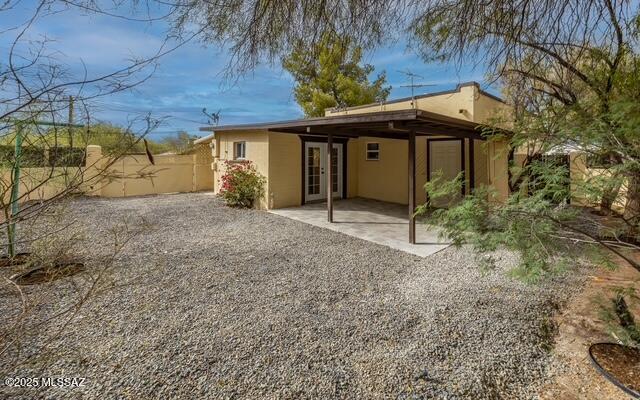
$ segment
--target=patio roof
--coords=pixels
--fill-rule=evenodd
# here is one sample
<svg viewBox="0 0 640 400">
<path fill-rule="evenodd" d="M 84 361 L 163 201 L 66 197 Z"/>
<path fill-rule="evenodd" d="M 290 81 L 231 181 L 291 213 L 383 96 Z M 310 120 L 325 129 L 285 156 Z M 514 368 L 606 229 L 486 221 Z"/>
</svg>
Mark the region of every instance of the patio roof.
<svg viewBox="0 0 640 400">
<path fill-rule="evenodd" d="M 422 110 L 408 109 L 409 110 L 385 111 L 314 118 L 262 123 L 219 126 L 211 126 L 200 128 L 201 131 L 214 132 L 252 130 L 265 130 L 274 132 L 325 136 L 330 133 L 338 137 L 358 137 L 362 136 L 398 139 L 408 139 L 409 132 L 413 132 L 417 136 L 445 136 L 483 140 L 479 127 L 479 124 Z M 214 136 L 210 135 L 197 141 L 202 143 Z"/>
<path fill-rule="evenodd" d="M 333 149 L 333 139 L 340 138 L 375 137 L 408 140 L 408 199 L 409 243 L 416 244 L 415 214 L 416 202 L 416 136 L 447 136 L 469 141 L 470 167 L 469 171 L 471 186 L 475 180 L 473 164 L 473 139 L 484 140 L 479 128 L 479 124 L 422 110 L 408 109 L 393 111 L 384 111 L 323 117 L 264 123 L 220 126 L 201 127 L 200 131 L 217 132 L 263 130 L 276 133 L 318 136 L 326 137 L 327 149 Z M 333 151 L 327 150 L 327 183 L 327 222 L 333 224 Z M 205 142 L 212 139 L 214 134 L 198 139 L 196 143 Z"/>
</svg>

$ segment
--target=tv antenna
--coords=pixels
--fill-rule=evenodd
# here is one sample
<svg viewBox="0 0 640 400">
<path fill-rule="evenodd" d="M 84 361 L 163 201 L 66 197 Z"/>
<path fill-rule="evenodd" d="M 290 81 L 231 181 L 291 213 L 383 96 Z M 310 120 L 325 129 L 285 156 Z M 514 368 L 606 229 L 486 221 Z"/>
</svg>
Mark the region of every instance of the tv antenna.
<svg viewBox="0 0 640 400">
<path fill-rule="evenodd" d="M 217 126 L 219 122 L 220 118 L 220 114 L 221 110 L 216 111 L 218 112 L 212 113 L 208 113 L 206 108 L 202 108 L 202 112 L 207 118 L 207 124 L 213 124 Z"/>
<path fill-rule="evenodd" d="M 398 72 L 406 76 L 409 80 L 411 84 L 405 85 L 400 85 L 400 87 L 405 87 L 411 89 L 411 104 L 414 109 L 415 107 L 415 89 L 418 88 L 436 86 L 435 84 L 414 83 L 415 78 L 425 79 L 421 76 L 412 72 L 408 69 L 404 70 L 405 71 L 399 70 Z"/>
</svg>

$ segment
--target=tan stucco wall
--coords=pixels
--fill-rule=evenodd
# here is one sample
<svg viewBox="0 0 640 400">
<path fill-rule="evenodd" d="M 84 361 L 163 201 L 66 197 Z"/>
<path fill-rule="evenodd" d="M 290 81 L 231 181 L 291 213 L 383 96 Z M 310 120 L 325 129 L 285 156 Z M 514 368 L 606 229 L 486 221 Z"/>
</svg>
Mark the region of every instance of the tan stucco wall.
<svg viewBox="0 0 640 400">
<path fill-rule="evenodd" d="M 492 118 L 497 122 L 504 123 L 509 117 L 510 106 L 494 98 L 484 95 L 476 88 L 473 95 L 474 96 L 473 107 L 473 117 L 472 121 L 478 123 L 488 123 Z"/>
<path fill-rule="evenodd" d="M 233 161 L 233 142 L 246 141 L 246 159 L 252 161 L 257 171 L 267 179 L 265 190 L 265 194 L 261 200 L 256 206 L 265 209 L 269 206 L 268 200 L 269 196 L 269 132 L 262 130 L 255 130 L 251 131 L 237 131 L 216 133 L 215 140 L 215 154 L 212 166 L 214 173 L 214 192 L 218 193 L 220 189 L 220 178 L 225 174 L 226 170 L 225 161 Z"/>
<path fill-rule="evenodd" d="M 150 164 L 146 155 L 127 155 L 120 158 L 108 168 L 108 173 L 111 179 L 100 183 L 100 196 L 109 197 L 119 197 L 138 196 L 152 194 L 195 191 L 194 159 L 194 155 L 159 155 L 154 157 L 155 165 Z"/>
<path fill-rule="evenodd" d="M 402 140 L 362 137 L 357 140 L 358 144 L 357 158 L 358 164 L 358 196 L 373 199 L 403 204 L 407 203 L 408 173 L 407 142 Z M 380 144 L 380 159 L 376 161 L 366 161 L 366 146 L 367 142 L 375 142 Z"/>
<path fill-rule="evenodd" d="M 218 155 L 214 159 L 212 166 L 214 170 L 215 192 L 219 192 L 220 178 L 225 172 L 224 161 L 233 157 L 233 141 L 246 141 L 246 158 L 254 163 L 258 171 L 267 178 L 265 197 L 259 206 L 263 208 L 281 208 L 301 205 L 302 199 L 302 142 L 298 135 L 263 131 L 235 131 L 231 132 L 219 131 L 214 137 L 215 146 L 214 153 Z M 354 197 L 359 196 L 358 179 L 359 163 L 358 156 L 361 152 L 357 140 L 350 139 L 344 149 L 347 153 L 347 172 L 346 185 L 347 197 Z"/>
<path fill-rule="evenodd" d="M 476 187 L 489 184 L 488 168 L 489 168 L 488 146 L 486 142 L 479 140 L 474 140 L 474 158 Z"/>
<path fill-rule="evenodd" d="M 195 146 L 194 159 L 195 164 L 194 167 L 194 182 L 196 191 L 212 190 L 214 186 L 214 175 L 211 166 L 213 159 L 212 151 L 208 144 L 200 144 Z"/>
<path fill-rule="evenodd" d="M 66 192 L 79 192 L 89 196 L 120 197 L 179 192 L 189 192 L 213 189 L 213 175 L 209 164 L 202 164 L 210 160 L 197 154 L 181 155 L 154 155 L 155 165 L 150 164 L 146 155 L 127 155 L 114 160 L 103 155 L 100 146 L 88 145 L 86 151 L 86 159 L 85 166 L 80 168 L 22 168 L 20 183 L 21 202 L 32 200 L 46 200 Z M 2 171 L 2 182 L 10 182 L 10 171 Z"/>
<path fill-rule="evenodd" d="M 488 159 L 489 166 L 488 170 L 489 174 L 489 178 L 488 183 L 494 188 L 496 195 L 496 200 L 502 202 L 507 200 L 509 194 L 508 171 L 508 144 L 505 140 L 500 142 L 495 142 L 487 143 Z"/>
<path fill-rule="evenodd" d="M 301 141 L 298 135 L 280 133 L 269 133 L 269 183 L 268 188 L 269 208 L 280 208 L 293 206 L 297 206 L 301 204 L 302 182 L 302 170 L 301 166 L 302 152 L 302 146 Z"/>
<path fill-rule="evenodd" d="M 82 182 L 83 173 L 82 168 L 21 168 L 18 203 L 34 200 L 42 200 L 49 199 L 68 190 L 69 188 Z M 3 198 L 6 203 L 10 200 L 13 177 L 13 172 L 9 169 L 1 170 L 0 183 L 0 190 L 4 196 Z"/>
<path fill-rule="evenodd" d="M 266 178 L 264 196 L 256 207 L 264 209 L 300 205 L 301 181 L 300 173 L 301 151 L 300 140 L 297 135 L 272 133 L 265 130 L 250 130 L 244 131 L 216 132 L 214 139 L 214 158 L 212 164 L 212 168 L 214 172 L 214 193 L 220 193 L 220 179 L 226 172 L 226 161 L 233 161 L 233 143 L 242 141 L 246 142 L 246 159 L 252 162 L 258 172 Z"/>
<path fill-rule="evenodd" d="M 273 133 L 262 131 L 218 131 L 213 139 L 216 143 L 214 152 L 218 155 L 213 164 L 215 171 L 215 191 L 219 190 L 219 178 L 224 172 L 223 160 L 233 158 L 233 141 L 247 141 L 247 158 L 254 162 L 259 172 L 267 178 L 267 190 L 265 198 L 261 203 L 261 207 L 276 208 L 300 205 L 301 201 L 301 143 L 297 135 Z M 404 204 L 408 204 L 408 186 L 407 141 L 401 140 L 370 138 L 350 139 L 347 146 L 347 197 L 363 197 Z M 464 120 L 481 123 L 498 113 L 503 113 L 507 106 L 494 98 L 483 93 L 476 84 L 460 85 L 455 92 L 416 98 L 416 108 Z M 477 139 L 474 144 L 476 186 L 491 184 L 495 186 L 501 199 L 505 199 L 508 192 L 506 147 L 504 143 L 489 144 Z M 426 137 L 417 137 L 416 142 L 416 202 L 421 203 L 427 200 L 423 188 L 427 180 L 427 164 Z M 407 109 L 412 109 L 411 100 L 353 108 L 337 111 L 326 110 L 326 115 L 330 116 Z M 380 143 L 380 161 L 366 161 L 366 145 L 368 141 Z M 468 171 L 470 161 L 468 145 L 465 140 L 465 160 Z M 467 175 L 467 189 L 469 183 Z"/>
<path fill-rule="evenodd" d="M 360 138 L 358 196 L 406 204 L 408 199 L 407 146 L 406 141 L 380 140 Z M 491 118 L 500 118 L 508 116 L 509 108 L 505 103 L 483 93 L 476 84 L 462 85 L 455 92 L 425 97 L 417 97 L 415 108 L 477 123 L 487 122 Z M 494 184 L 500 199 L 506 199 L 508 191 L 507 176 L 508 161 L 502 154 L 506 150 L 504 143 L 490 145 L 483 141 L 477 139 L 474 143 L 474 158 L 476 186 Z M 427 168 L 426 137 L 417 137 L 416 142 L 416 172 L 417 202 L 422 203 L 427 200 L 423 188 L 427 180 Z M 328 110 L 324 113 L 328 116 L 411 109 L 411 99 L 406 101 L 352 108 L 344 110 Z M 382 159 L 370 171 L 362 170 L 368 165 L 376 162 L 364 162 L 363 140 L 377 141 L 381 143 L 381 152 L 398 155 L 397 163 Z M 465 163 L 468 171 L 470 167 L 469 147 L 465 144 Z M 389 187 L 388 193 L 381 188 L 384 186 Z M 467 176 L 467 188 L 469 188 L 469 176 Z"/>
<path fill-rule="evenodd" d="M 90 182 L 91 194 L 106 197 L 123 197 L 165 193 L 190 192 L 213 189 L 213 176 L 208 158 L 196 153 L 183 155 L 154 155 L 155 165 L 150 163 L 146 155 L 140 154 L 122 156 L 113 162 L 106 157 L 100 158 L 99 146 L 95 146 L 99 150 L 95 150 L 91 158 L 95 161 L 87 177 L 87 181 Z M 92 173 L 97 179 L 90 178 Z M 90 165 L 89 156 L 86 163 Z"/>
<path fill-rule="evenodd" d="M 405 110 L 414 108 L 468 121 L 479 123 L 484 123 L 491 117 L 508 114 L 509 107 L 504 103 L 482 92 L 477 84 L 466 84 L 459 87 L 454 91 L 448 93 L 429 95 L 425 97 L 416 96 L 415 107 L 412 107 L 410 99 L 394 102 L 355 107 L 338 110 L 328 109 L 324 112 L 326 116 L 349 115 L 385 111 Z"/>
<path fill-rule="evenodd" d="M 217 132 L 216 137 L 217 147 L 214 151 L 220 155 L 214 163 L 217 193 L 219 179 L 224 173 L 224 160 L 231 159 L 233 151 L 232 142 L 244 140 L 247 144 L 247 158 L 254 162 L 259 172 L 267 178 L 266 196 L 260 206 L 264 208 L 280 208 L 300 205 L 302 189 L 301 140 L 297 135 L 260 131 L 236 131 L 232 132 Z M 362 197 L 403 204 L 408 204 L 408 147 L 407 141 L 366 137 L 350 139 L 347 144 L 347 197 Z M 423 187 L 427 180 L 427 137 L 417 137 L 416 142 L 416 200 L 419 204 L 427 201 Z M 489 156 L 484 142 L 475 140 L 475 170 L 477 186 L 488 183 Z M 366 142 L 380 143 L 380 161 L 366 161 Z M 465 141 L 467 169 L 470 161 L 468 145 Z"/>
<path fill-rule="evenodd" d="M 347 197 L 351 198 L 359 196 L 358 188 L 359 186 L 359 173 L 360 169 L 358 155 L 361 149 L 358 139 L 352 139 L 347 142 Z"/>
<path fill-rule="evenodd" d="M 395 203 L 408 204 L 408 141 L 365 137 L 356 140 L 357 146 L 356 158 L 358 162 L 357 183 L 357 196 Z M 426 174 L 427 170 L 426 137 L 418 137 L 416 141 L 416 202 L 421 203 L 427 200 L 423 188 L 427 178 Z M 366 146 L 367 142 L 375 142 L 380 144 L 380 159 L 376 161 L 366 159 Z"/>
<path fill-rule="evenodd" d="M 587 183 L 587 188 L 594 184 L 589 182 L 594 179 L 603 179 L 611 176 L 611 171 L 605 169 L 588 167 L 586 154 L 576 151 L 569 153 L 570 159 L 570 177 L 571 203 L 575 205 L 590 207 L 599 207 L 601 199 L 588 196 L 585 192 L 584 184 Z M 612 209 L 624 214 L 627 200 L 627 193 L 628 183 L 625 178 L 612 205 Z"/>
<path fill-rule="evenodd" d="M 463 86 L 456 92 L 426 97 L 417 97 L 415 108 L 469 121 L 473 121 L 474 95 L 476 88 L 475 86 Z M 325 111 L 325 116 L 347 115 L 386 111 L 391 111 L 412 109 L 411 100 L 409 100 L 356 107 L 340 110 L 335 110 L 329 109 Z"/>
<path fill-rule="evenodd" d="M 91 146 L 87 147 L 85 167 L 27 168 L 21 168 L 19 191 L 19 202 L 47 200 L 64 193 L 79 192 L 91 195 L 94 189 L 96 171 L 95 164 L 101 161 L 102 155 L 100 146 Z M 4 195 L 4 200 L 9 201 L 12 178 L 12 171 L 4 168 L 0 173 L 0 190 Z"/>
<path fill-rule="evenodd" d="M 403 204 L 408 204 L 408 145 L 406 141 L 363 137 L 355 141 L 358 145 L 358 189 L 357 196 Z M 426 194 L 423 188 L 427 181 L 427 169 L 428 161 L 426 137 L 417 137 L 416 142 L 416 202 L 420 204 L 426 202 Z M 474 141 L 474 158 L 476 186 L 487 184 L 488 155 L 483 141 Z M 366 145 L 367 141 L 380 143 L 380 161 L 366 161 Z M 468 171 L 470 167 L 469 145 L 465 140 L 465 162 Z M 469 175 L 466 179 L 467 190 L 469 187 Z M 433 137 L 432 139 L 443 138 L 441 137 Z"/>
<path fill-rule="evenodd" d="M 302 142 L 298 135 L 274 133 L 269 133 L 269 208 L 280 208 L 300 205 L 302 201 Z M 347 154 L 347 170 L 346 185 L 347 197 L 358 197 L 358 150 L 358 144 L 356 140 L 349 140 L 344 150 Z"/>
</svg>

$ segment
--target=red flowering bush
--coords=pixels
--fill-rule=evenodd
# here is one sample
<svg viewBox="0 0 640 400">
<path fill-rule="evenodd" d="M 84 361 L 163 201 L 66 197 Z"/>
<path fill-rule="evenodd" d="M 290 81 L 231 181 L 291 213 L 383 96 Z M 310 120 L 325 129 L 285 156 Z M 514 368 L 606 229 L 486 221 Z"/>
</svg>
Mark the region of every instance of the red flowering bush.
<svg viewBox="0 0 640 400">
<path fill-rule="evenodd" d="M 229 161 L 225 161 L 226 172 L 221 178 L 221 184 L 220 195 L 229 207 L 248 208 L 253 207 L 255 201 L 263 195 L 264 191 L 265 177 L 261 175 L 250 161 Z"/>
</svg>

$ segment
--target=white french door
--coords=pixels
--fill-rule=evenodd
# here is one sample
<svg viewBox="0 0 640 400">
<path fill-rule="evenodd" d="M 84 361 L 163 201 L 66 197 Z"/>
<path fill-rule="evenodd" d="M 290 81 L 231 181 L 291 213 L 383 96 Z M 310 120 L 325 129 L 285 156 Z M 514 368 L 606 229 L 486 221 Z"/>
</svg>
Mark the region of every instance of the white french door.
<svg viewBox="0 0 640 400">
<path fill-rule="evenodd" d="M 305 163 L 304 167 L 305 181 L 305 202 L 323 200 L 327 198 L 327 179 L 328 173 L 327 168 L 327 143 L 313 142 L 305 142 Z M 343 157 L 343 144 L 339 143 L 333 143 L 333 197 L 341 197 L 343 185 L 343 167 L 342 163 Z"/>
</svg>

